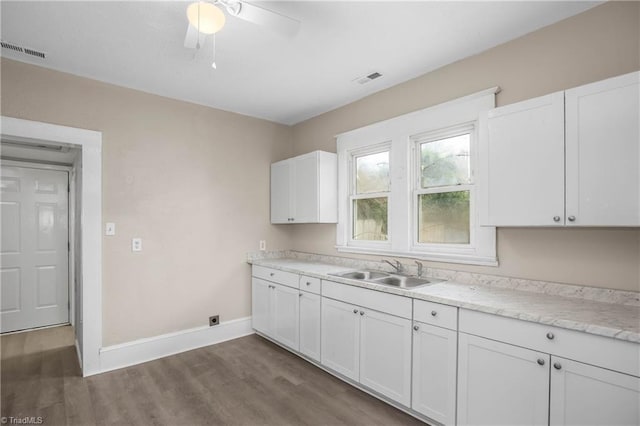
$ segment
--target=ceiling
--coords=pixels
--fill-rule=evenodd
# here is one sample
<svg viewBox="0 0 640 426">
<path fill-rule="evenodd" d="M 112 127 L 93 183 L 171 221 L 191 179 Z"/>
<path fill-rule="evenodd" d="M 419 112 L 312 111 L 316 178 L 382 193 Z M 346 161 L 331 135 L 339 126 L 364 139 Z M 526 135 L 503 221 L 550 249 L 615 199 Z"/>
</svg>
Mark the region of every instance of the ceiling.
<svg viewBox="0 0 640 426">
<path fill-rule="evenodd" d="M 226 25 L 216 36 L 217 70 L 211 68 L 212 41 L 210 36 L 198 52 L 183 47 L 187 25 L 186 8 L 189 2 L 175 1 L 153 2 L 146 1 L 108 2 L 84 1 L 61 2 L 1 1 L 1 36 L 3 41 L 45 52 L 46 60 L 2 48 L 2 56 L 134 89 L 291 125 L 336 108 L 584 11 L 602 2 L 560 1 L 477 2 L 393 1 L 334 1 L 251 2 L 301 21 L 300 31 L 294 38 L 286 38 L 263 27 L 229 16 Z M 352 81 L 376 70 L 384 76 L 363 85 Z"/>
</svg>

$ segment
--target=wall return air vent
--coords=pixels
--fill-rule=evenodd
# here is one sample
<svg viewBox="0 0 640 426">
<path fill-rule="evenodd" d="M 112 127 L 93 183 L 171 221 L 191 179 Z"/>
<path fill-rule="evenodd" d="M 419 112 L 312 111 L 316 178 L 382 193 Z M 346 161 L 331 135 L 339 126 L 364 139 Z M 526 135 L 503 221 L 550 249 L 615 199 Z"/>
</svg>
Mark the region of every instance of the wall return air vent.
<svg viewBox="0 0 640 426">
<path fill-rule="evenodd" d="M 20 53 L 43 59 L 47 58 L 46 57 L 46 53 L 42 52 L 32 49 L 3 41 L 1 41 L 0 44 L 2 48 L 14 51 Z"/>
<path fill-rule="evenodd" d="M 381 77 L 382 77 L 382 74 L 378 72 L 373 72 L 361 77 L 359 77 L 353 80 L 352 81 L 362 85 L 366 84 L 372 81 Z"/>
</svg>

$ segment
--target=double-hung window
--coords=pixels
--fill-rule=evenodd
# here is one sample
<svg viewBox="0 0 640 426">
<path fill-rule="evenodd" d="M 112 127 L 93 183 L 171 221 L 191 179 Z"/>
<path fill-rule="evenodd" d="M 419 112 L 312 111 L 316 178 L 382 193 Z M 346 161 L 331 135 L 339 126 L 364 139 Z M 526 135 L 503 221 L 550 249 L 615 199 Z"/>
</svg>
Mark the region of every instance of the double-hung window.
<svg viewBox="0 0 640 426">
<path fill-rule="evenodd" d="M 364 253 L 416 258 L 437 261 L 490 265 L 497 265 L 495 227 L 479 227 L 478 217 L 482 202 L 475 179 L 480 167 L 478 150 L 482 115 L 495 106 L 495 88 L 338 135 L 339 211 L 337 231 L 337 250 L 345 252 Z"/>
</svg>

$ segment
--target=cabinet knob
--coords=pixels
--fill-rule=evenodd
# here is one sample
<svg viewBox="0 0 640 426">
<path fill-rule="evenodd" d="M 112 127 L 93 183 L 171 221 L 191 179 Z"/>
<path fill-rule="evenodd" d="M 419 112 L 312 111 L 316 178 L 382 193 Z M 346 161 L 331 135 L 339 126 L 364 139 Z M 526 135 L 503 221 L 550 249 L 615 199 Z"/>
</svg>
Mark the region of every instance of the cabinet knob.
<svg viewBox="0 0 640 426">
<path fill-rule="evenodd" d="M 562 367 L 560 363 L 559 362 L 555 362 L 553 365 L 556 370 L 560 370 Z"/>
<path fill-rule="evenodd" d="M 570 222 L 574 222 L 576 219 L 576 217 L 574 216 L 569 216 L 568 219 Z"/>
<path fill-rule="evenodd" d="M 431 311 L 431 315 L 434 317 L 437 316 L 437 311 L 433 310 L 435 311 Z"/>
<path fill-rule="evenodd" d="M 540 357 L 537 361 L 538 364 L 542 366 L 546 365 L 545 364 L 545 360 L 541 358 Z"/>
<path fill-rule="evenodd" d="M 553 340 L 554 338 L 555 337 L 553 333 L 549 332 L 546 335 L 546 336 L 549 340 Z"/>
<path fill-rule="evenodd" d="M 359 313 L 358 312 L 358 309 L 354 309 L 353 312 L 355 314 Z"/>
<path fill-rule="evenodd" d="M 303 295 L 303 293 L 299 293 L 299 297 L 302 297 Z"/>
<path fill-rule="evenodd" d="M 560 218 L 561 220 L 560 216 L 554 216 L 553 219 L 555 222 L 560 222 Z"/>
<path fill-rule="evenodd" d="M 306 285 L 309 286 L 311 285 L 311 282 L 306 282 Z"/>
<path fill-rule="evenodd" d="M 272 272 L 270 274 L 271 278 L 272 277 L 276 274 Z"/>
<path fill-rule="evenodd" d="M 364 311 L 360 311 L 360 315 L 362 316 L 366 313 Z"/>
<path fill-rule="evenodd" d="M 419 326 L 418 325 L 414 325 L 413 328 L 416 332 L 417 331 L 419 330 Z"/>
</svg>

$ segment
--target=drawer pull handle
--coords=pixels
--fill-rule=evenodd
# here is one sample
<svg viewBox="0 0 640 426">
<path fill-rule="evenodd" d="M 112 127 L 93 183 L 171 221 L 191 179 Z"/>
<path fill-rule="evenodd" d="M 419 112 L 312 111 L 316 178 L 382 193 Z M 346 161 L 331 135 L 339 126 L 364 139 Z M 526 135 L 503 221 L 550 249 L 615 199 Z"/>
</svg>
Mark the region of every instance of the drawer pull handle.
<svg viewBox="0 0 640 426">
<path fill-rule="evenodd" d="M 537 361 L 538 364 L 542 366 L 546 365 L 545 364 L 545 360 L 541 358 L 540 357 Z"/>
<path fill-rule="evenodd" d="M 550 332 L 546 334 L 546 336 L 549 340 L 553 340 L 555 336 L 554 335 L 554 334 Z"/>
<path fill-rule="evenodd" d="M 353 312 L 355 314 L 359 313 L 358 312 L 358 309 L 354 309 Z"/>
<path fill-rule="evenodd" d="M 560 370 L 562 367 L 560 363 L 559 362 L 555 362 L 554 364 L 554 368 L 557 370 Z"/>
<path fill-rule="evenodd" d="M 360 315 L 362 316 L 366 313 L 364 311 L 360 311 Z"/>
<path fill-rule="evenodd" d="M 433 317 L 437 316 L 437 310 L 436 312 L 435 310 L 431 312 L 431 314 Z"/>
<path fill-rule="evenodd" d="M 416 331 L 420 330 L 419 329 L 419 326 L 418 325 L 414 325 L 413 329 Z"/>
</svg>

